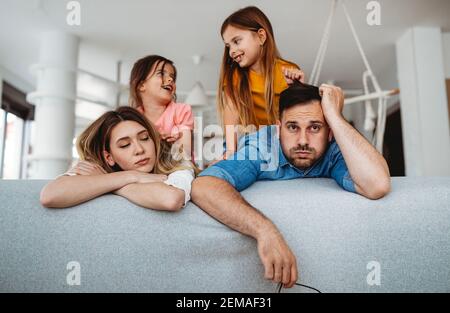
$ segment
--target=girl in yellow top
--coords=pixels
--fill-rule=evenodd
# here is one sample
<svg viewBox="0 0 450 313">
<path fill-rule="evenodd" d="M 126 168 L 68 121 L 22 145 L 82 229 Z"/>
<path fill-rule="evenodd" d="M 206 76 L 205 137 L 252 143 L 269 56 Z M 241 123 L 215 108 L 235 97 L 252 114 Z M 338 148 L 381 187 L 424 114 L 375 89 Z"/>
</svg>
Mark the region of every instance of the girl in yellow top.
<svg viewBox="0 0 450 313">
<path fill-rule="evenodd" d="M 233 154 L 236 150 L 237 141 L 234 129 L 236 125 L 244 126 L 247 131 L 256 131 L 259 126 L 275 124 L 278 114 L 279 94 L 295 80 L 304 81 L 304 73 L 295 64 L 282 59 L 276 46 L 273 30 L 270 22 L 264 13 L 256 7 L 251 6 L 239 10 L 229 16 L 223 23 L 221 29 L 221 35 L 225 45 L 218 89 L 218 108 L 225 131 L 226 151 L 224 158 Z"/>
</svg>

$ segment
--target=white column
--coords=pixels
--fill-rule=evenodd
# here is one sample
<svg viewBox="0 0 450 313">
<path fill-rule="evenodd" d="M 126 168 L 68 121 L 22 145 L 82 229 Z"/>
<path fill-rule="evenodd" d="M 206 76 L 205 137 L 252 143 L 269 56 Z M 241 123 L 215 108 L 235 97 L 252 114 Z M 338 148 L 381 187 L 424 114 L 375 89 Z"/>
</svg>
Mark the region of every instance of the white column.
<svg viewBox="0 0 450 313">
<path fill-rule="evenodd" d="M 445 77 L 446 79 L 450 79 L 450 32 L 449 32 L 442 34 L 443 42 L 444 64 L 445 64 Z"/>
<path fill-rule="evenodd" d="M 37 74 L 37 91 L 28 94 L 27 100 L 36 105 L 35 119 L 36 125 L 36 134 L 32 155 L 28 158 L 32 164 L 30 178 L 37 179 L 50 179 L 65 172 L 70 164 L 72 157 L 72 144 L 74 133 L 75 122 L 76 72 L 78 64 L 79 40 L 76 36 L 57 31 L 43 33 L 41 38 L 40 63 L 32 66 L 31 70 Z"/>
<path fill-rule="evenodd" d="M 397 40 L 396 48 L 399 84 L 401 93 L 400 98 L 403 140 L 404 144 L 406 176 L 450 176 L 450 139 L 448 113 L 444 71 L 442 36 L 440 29 L 432 27 L 416 27 L 409 30 Z"/>
</svg>

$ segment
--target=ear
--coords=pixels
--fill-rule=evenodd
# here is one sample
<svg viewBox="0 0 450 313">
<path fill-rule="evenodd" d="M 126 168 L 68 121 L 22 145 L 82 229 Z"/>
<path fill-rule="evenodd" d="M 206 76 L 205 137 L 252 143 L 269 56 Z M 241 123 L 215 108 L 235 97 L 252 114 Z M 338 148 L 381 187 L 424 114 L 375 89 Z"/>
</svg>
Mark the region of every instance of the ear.
<svg viewBox="0 0 450 313">
<path fill-rule="evenodd" d="M 267 38 L 267 34 L 266 32 L 263 28 L 259 28 L 261 29 L 258 29 L 257 33 L 260 40 L 261 46 L 264 45 L 265 42 Z"/>
<path fill-rule="evenodd" d="M 280 138 L 281 127 L 281 123 L 280 119 L 277 119 L 276 122 L 276 138 Z"/>
<path fill-rule="evenodd" d="M 108 164 L 109 166 L 113 167 L 115 164 L 115 162 L 112 156 L 108 151 L 104 150 L 103 149 L 103 154 L 104 158 Z"/>
<path fill-rule="evenodd" d="M 333 132 L 331 128 L 330 127 L 328 138 L 328 142 L 331 142 L 333 138 Z"/>
<path fill-rule="evenodd" d="M 138 88 L 138 89 L 140 92 L 144 92 L 145 90 L 145 85 L 142 83 L 141 83 Z"/>
</svg>

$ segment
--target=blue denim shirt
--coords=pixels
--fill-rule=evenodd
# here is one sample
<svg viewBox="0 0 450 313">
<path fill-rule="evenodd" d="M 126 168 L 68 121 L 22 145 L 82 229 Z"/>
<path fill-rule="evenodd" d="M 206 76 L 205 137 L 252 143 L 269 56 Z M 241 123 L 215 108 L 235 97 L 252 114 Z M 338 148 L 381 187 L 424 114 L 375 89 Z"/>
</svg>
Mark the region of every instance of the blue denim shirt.
<svg viewBox="0 0 450 313">
<path fill-rule="evenodd" d="M 242 191 L 258 180 L 285 180 L 299 178 L 310 178 L 319 177 L 332 178 L 344 189 L 351 192 L 356 192 L 355 187 L 341 152 L 337 144 L 334 139 L 330 142 L 324 155 L 310 167 L 304 170 L 299 169 L 288 162 L 282 151 L 276 125 L 261 128 L 258 132 L 243 137 L 239 140 L 237 152 L 231 158 L 219 162 L 209 167 L 200 173 L 199 176 L 212 176 L 223 179 L 235 187 L 238 191 Z"/>
</svg>

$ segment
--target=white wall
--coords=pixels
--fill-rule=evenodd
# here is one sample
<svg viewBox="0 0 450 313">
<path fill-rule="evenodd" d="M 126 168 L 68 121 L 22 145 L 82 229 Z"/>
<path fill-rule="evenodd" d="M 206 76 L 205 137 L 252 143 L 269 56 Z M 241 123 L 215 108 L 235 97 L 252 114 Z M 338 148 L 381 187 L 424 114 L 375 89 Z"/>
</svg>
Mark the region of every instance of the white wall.
<svg viewBox="0 0 450 313">
<path fill-rule="evenodd" d="M 446 79 L 450 79 L 450 33 L 443 33 L 442 36 L 443 49 L 444 63 L 444 70 Z"/>
<path fill-rule="evenodd" d="M 25 93 L 32 92 L 35 88 L 36 87 L 32 85 L 17 75 L 13 73 L 4 67 L 0 65 L 0 77 L 2 77 L 3 81 L 5 81 L 12 85 L 16 88 Z"/>
<path fill-rule="evenodd" d="M 447 98 L 445 84 L 443 48 L 441 30 L 436 27 L 415 27 L 406 31 L 404 35 L 399 38 L 396 45 L 399 82 L 401 93 L 401 110 L 406 171 L 406 176 L 450 176 L 450 148 L 449 125 L 447 106 Z"/>
<path fill-rule="evenodd" d="M 97 75 L 106 79 L 106 80 L 101 79 L 80 73 L 78 79 L 77 91 L 78 95 L 105 103 L 113 108 L 116 104 L 117 88 L 115 84 L 117 73 L 117 62 L 120 60 L 121 56 L 120 52 L 105 48 L 101 46 L 90 43 L 83 40 L 80 44 L 78 66 L 81 69 Z"/>
</svg>

